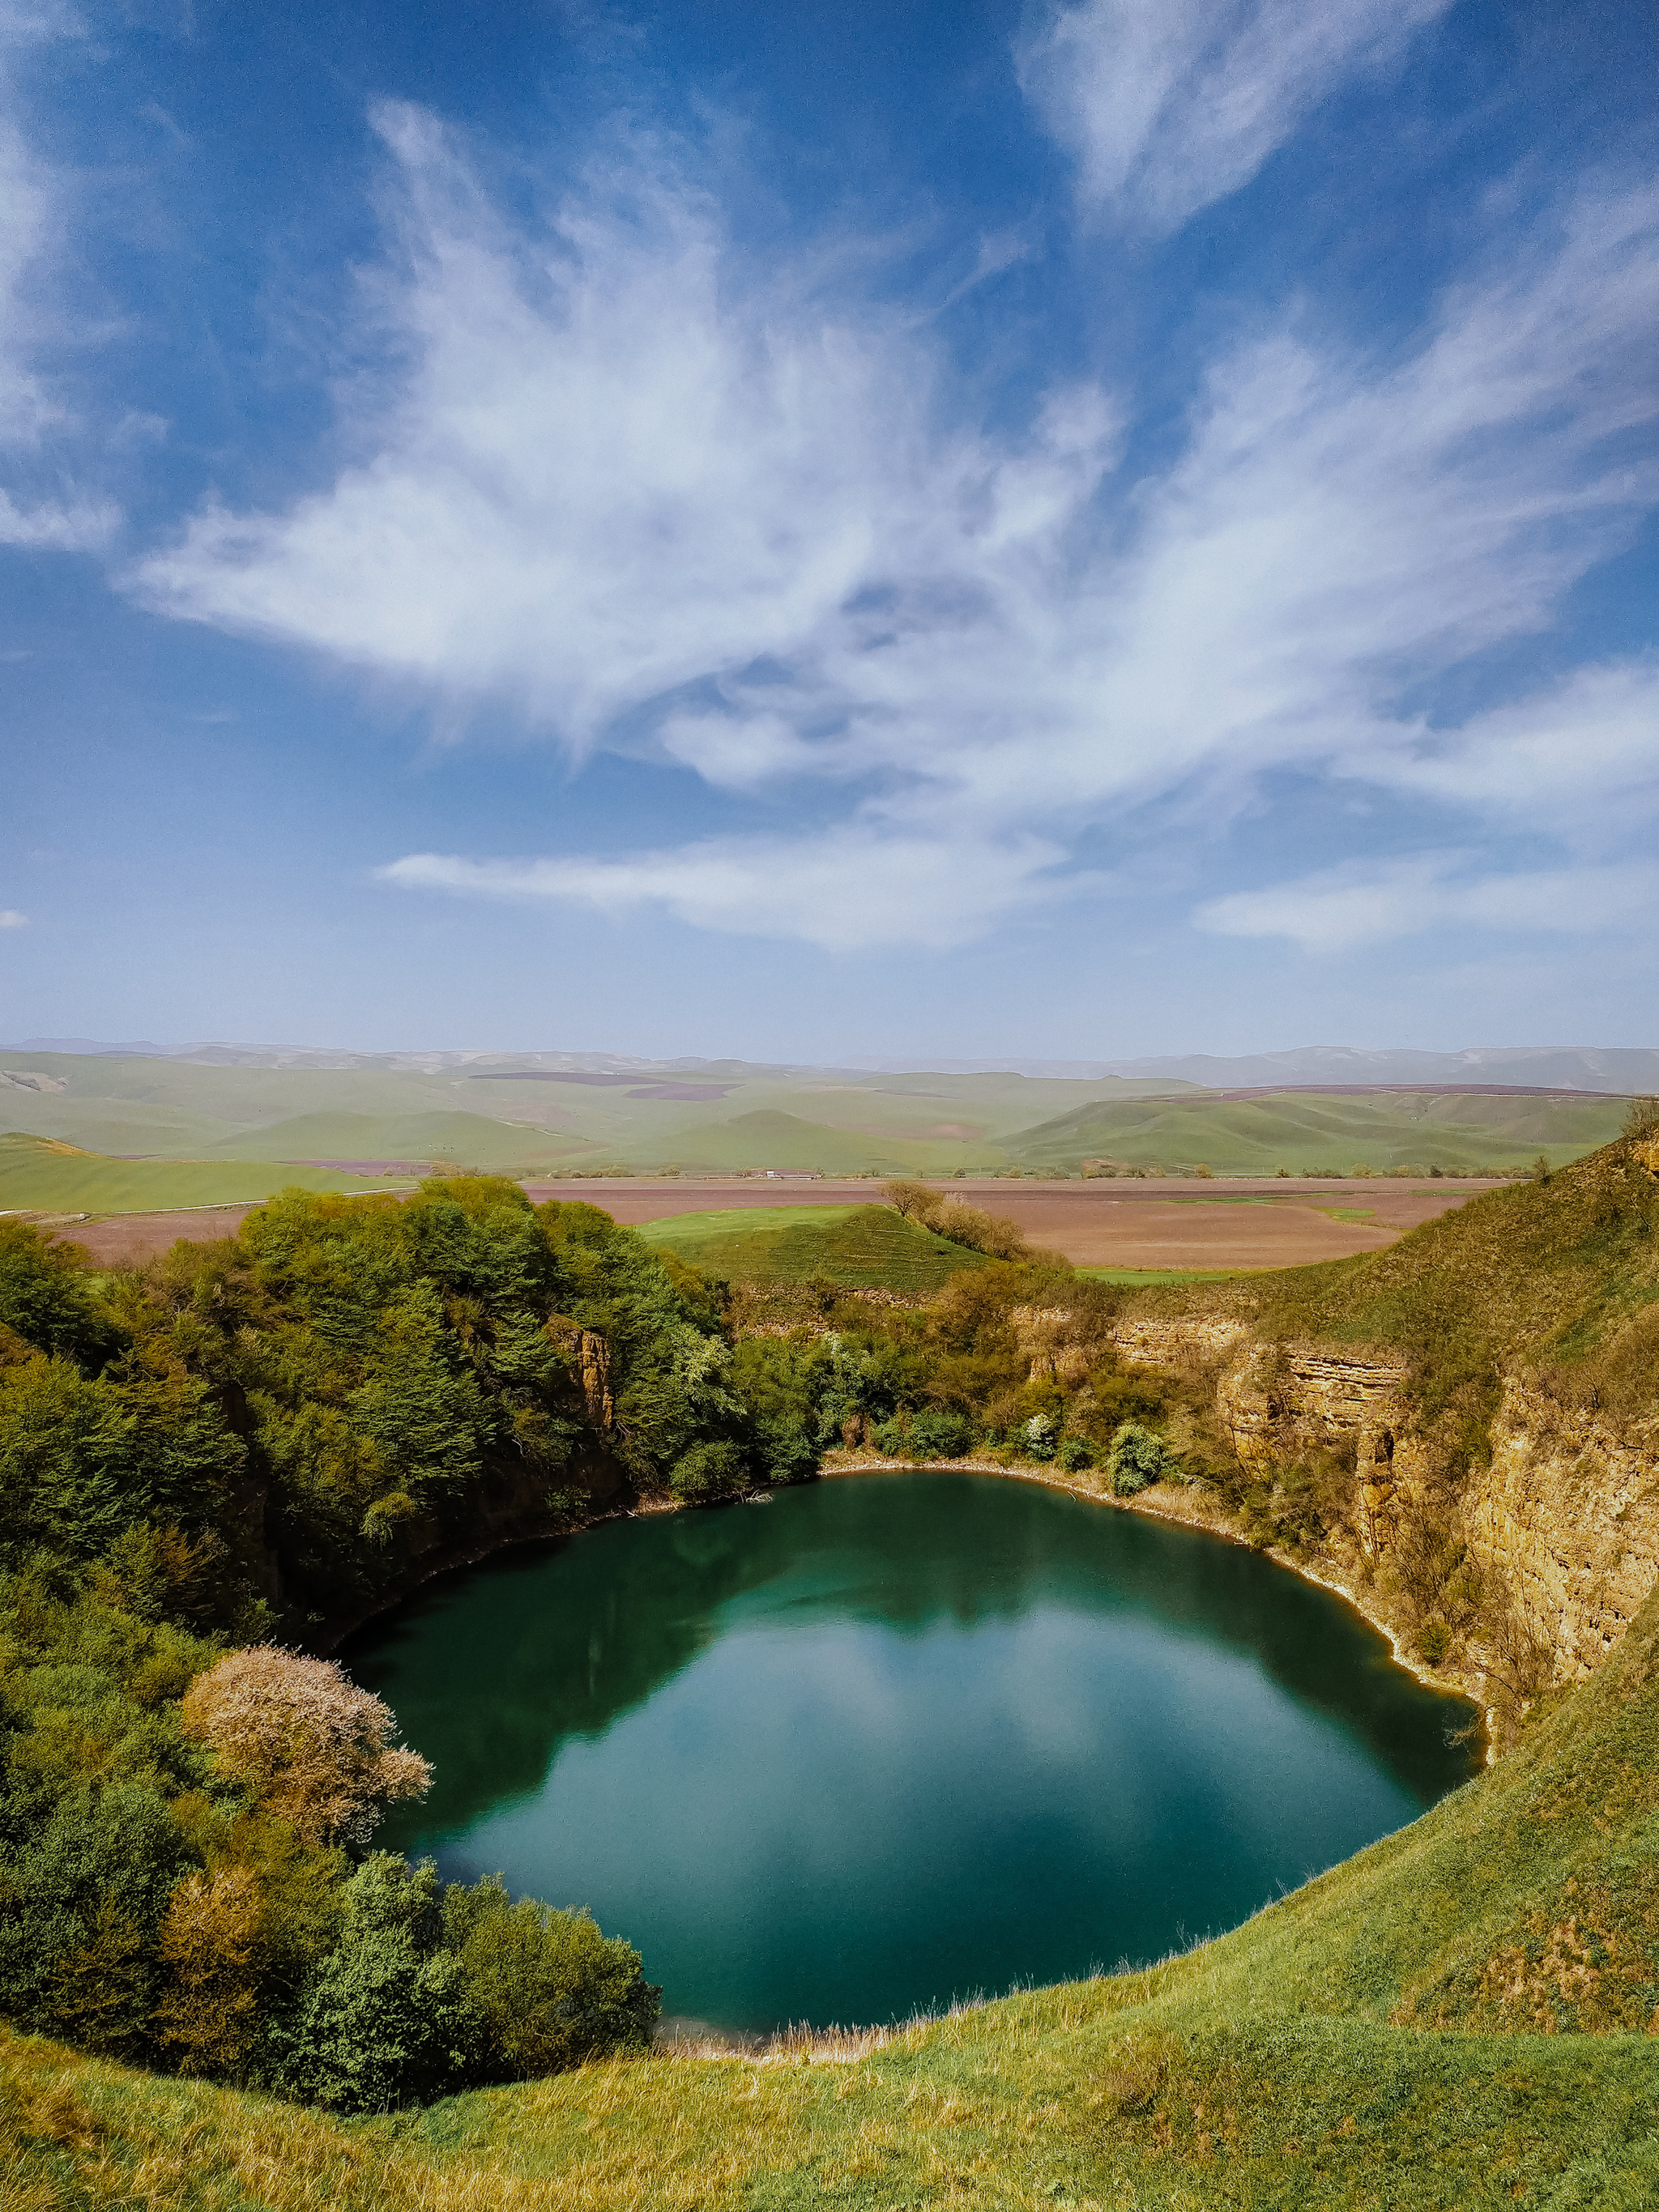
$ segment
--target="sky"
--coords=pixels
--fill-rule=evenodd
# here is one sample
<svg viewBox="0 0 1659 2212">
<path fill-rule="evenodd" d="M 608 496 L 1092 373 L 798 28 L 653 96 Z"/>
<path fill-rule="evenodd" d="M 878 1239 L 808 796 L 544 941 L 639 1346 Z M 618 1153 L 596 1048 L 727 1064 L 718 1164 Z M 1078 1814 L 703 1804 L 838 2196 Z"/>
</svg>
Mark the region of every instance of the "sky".
<svg viewBox="0 0 1659 2212">
<path fill-rule="evenodd" d="M 1626 0 L 299 0 L 259 11 L 200 0 L 0 1 L 0 1033 L 404 1048 L 493 1046 L 766 1059 L 1111 1057 L 1304 1045 L 1659 1044 L 1659 26 Z"/>
</svg>

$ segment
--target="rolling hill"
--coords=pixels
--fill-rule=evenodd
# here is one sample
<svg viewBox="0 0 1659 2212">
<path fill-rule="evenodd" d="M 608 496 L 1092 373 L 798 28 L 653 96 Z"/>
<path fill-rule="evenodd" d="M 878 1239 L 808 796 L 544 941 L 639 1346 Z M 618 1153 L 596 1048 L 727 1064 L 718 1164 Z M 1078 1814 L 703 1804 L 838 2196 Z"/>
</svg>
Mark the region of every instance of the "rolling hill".
<svg viewBox="0 0 1659 2212">
<path fill-rule="evenodd" d="M 289 1185 L 315 1191 L 359 1191 L 366 1187 L 362 1176 L 275 1162 L 132 1161 L 82 1152 L 60 1142 L 14 1133 L 0 1136 L 0 1212 L 130 1212 L 220 1206 L 265 1198 Z"/>
<path fill-rule="evenodd" d="M 846 1286 L 873 1286 L 918 1293 L 937 1289 L 952 1273 L 987 1264 L 982 1255 L 949 1242 L 904 1218 L 888 1206 L 723 1209 L 680 1215 L 645 1225 L 640 1232 L 647 1242 L 714 1276 L 731 1280 L 802 1281 L 816 1277 Z"/>
<path fill-rule="evenodd" d="M 1285 1092 L 1258 1097 L 1224 1099 L 1210 1097 L 1084 1105 L 1005 1140 L 1009 1158 L 1036 1172 L 1074 1172 L 1089 1158 L 1181 1170 L 1202 1163 L 1219 1175 L 1272 1175 L 1281 1165 L 1292 1171 L 1403 1166 L 1453 1171 L 1512 1165 L 1543 1152 L 1555 1166 L 1605 1143 L 1617 1133 L 1626 1107 L 1623 1098 L 1380 1092 L 1366 1096 Z"/>
</svg>

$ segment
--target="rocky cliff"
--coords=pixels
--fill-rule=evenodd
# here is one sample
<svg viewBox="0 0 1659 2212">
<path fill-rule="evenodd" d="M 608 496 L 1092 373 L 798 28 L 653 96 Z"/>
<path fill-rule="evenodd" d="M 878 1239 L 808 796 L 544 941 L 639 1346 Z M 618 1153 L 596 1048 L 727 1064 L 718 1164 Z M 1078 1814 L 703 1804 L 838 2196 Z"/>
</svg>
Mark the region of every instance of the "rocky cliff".
<svg viewBox="0 0 1659 2212">
<path fill-rule="evenodd" d="M 1659 1578 L 1659 1419 L 1620 1424 L 1566 1404 L 1526 1373 L 1506 1375 L 1490 1428 L 1491 1458 L 1466 1465 L 1450 1480 L 1435 1438 L 1424 1432 L 1407 1361 L 1316 1343 L 1266 1340 L 1243 1320 L 1127 1318 L 1117 1332 L 1122 1354 L 1137 1363 L 1204 1374 L 1216 1417 L 1241 1466 L 1258 1479 L 1268 1512 L 1289 1472 L 1322 1456 L 1329 1471 L 1322 1540 L 1296 1546 L 1288 1560 L 1338 1583 L 1425 1673 L 1471 1692 L 1499 1711 L 1589 1675 L 1613 1648 Z M 1261 1541 L 1261 1519 L 1200 1488 L 1195 1496 L 1146 1502 L 1220 1526 L 1241 1523 Z"/>
</svg>

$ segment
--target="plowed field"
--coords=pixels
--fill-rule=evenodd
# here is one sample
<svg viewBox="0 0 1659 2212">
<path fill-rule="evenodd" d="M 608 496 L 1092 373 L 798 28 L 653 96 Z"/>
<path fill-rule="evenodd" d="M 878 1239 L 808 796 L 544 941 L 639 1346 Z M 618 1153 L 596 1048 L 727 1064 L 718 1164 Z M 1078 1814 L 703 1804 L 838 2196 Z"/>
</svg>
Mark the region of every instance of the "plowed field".
<svg viewBox="0 0 1659 2212">
<path fill-rule="evenodd" d="M 984 1210 L 1014 1218 L 1031 1241 L 1089 1267 L 1193 1270 L 1291 1266 L 1374 1249 L 1482 1188 L 1449 1181 L 1442 1187 L 1386 1181 L 1206 1183 L 1181 1181 L 1013 1182 L 998 1179 L 947 1186 Z M 864 1205 L 879 1198 L 879 1185 L 852 1179 L 698 1177 L 587 1179 L 526 1183 L 532 1199 L 585 1200 L 631 1225 L 718 1208 Z M 104 1265 L 131 1264 L 182 1240 L 202 1241 L 232 1234 L 251 1207 L 238 1205 L 205 1210 L 126 1215 L 53 1225 Z"/>
</svg>

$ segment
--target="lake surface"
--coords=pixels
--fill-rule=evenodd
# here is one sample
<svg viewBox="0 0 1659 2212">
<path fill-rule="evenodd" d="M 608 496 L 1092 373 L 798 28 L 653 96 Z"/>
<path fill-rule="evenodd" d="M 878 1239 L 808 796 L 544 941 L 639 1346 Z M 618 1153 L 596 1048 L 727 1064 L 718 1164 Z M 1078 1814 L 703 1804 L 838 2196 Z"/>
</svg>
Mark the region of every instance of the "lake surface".
<svg viewBox="0 0 1659 2212">
<path fill-rule="evenodd" d="M 355 1640 L 350 1669 L 393 1705 L 406 1740 L 436 1764 L 432 1795 L 386 1822 L 382 1844 L 435 1857 L 452 1879 L 501 1871 L 512 1891 L 590 1907 L 604 1929 L 636 1945 L 670 2014 L 757 2031 L 789 2021 L 880 2021 L 958 1996 L 1139 1961 L 1237 1923 L 1273 1896 L 1413 1818 L 1473 1772 L 1480 1753 L 1446 1741 L 1470 1709 L 1423 1690 L 1346 1605 L 1243 1547 L 1014 1480 L 921 1473 L 824 1481 L 779 1493 L 769 1503 L 617 1522 L 445 1579 Z"/>
</svg>

